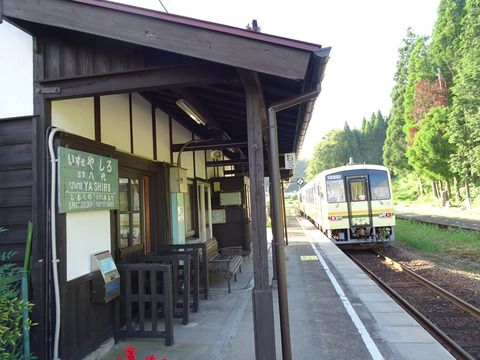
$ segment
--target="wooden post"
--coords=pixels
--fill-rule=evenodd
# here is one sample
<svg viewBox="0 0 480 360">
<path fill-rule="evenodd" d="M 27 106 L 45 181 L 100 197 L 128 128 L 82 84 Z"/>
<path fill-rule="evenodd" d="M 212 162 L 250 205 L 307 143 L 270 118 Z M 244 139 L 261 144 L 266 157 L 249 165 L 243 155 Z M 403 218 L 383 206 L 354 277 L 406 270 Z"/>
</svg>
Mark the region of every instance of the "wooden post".
<svg viewBox="0 0 480 360">
<path fill-rule="evenodd" d="M 48 316 L 48 312 L 50 307 L 48 291 L 50 288 L 49 283 L 50 259 L 48 259 L 49 238 L 46 225 L 47 217 L 47 198 L 46 183 L 48 167 L 46 145 L 46 130 L 50 123 L 50 102 L 46 101 L 43 95 L 34 91 L 34 114 L 39 116 L 34 120 L 33 129 L 32 159 L 33 181 L 32 197 L 33 205 L 33 233 L 31 266 L 32 300 L 35 305 L 32 311 L 32 322 L 39 324 L 32 327 L 31 332 L 32 352 L 40 358 L 50 359 L 49 346 L 50 340 L 48 334 L 50 334 Z M 38 87 L 39 81 L 43 80 L 44 53 L 41 39 L 33 38 L 34 89 Z"/>
<path fill-rule="evenodd" d="M 246 93 L 246 103 L 248 146 L 252 230 L 252 238 L 254 273 L 254 288 L 252 292 L 252 299 L 254 322 L 255 356 L 257 360 L 276 360 L 274 321 L 273 316 L 273 304 L 272 291 L 269 285 L 268 266 L 268 255 L 266 235 L 266 225 L 264 177 L 263 130 L 266 126 L 267 115 L 259 80 L 256 73 L 248 71 L 239 70 Z"/>
</svg>

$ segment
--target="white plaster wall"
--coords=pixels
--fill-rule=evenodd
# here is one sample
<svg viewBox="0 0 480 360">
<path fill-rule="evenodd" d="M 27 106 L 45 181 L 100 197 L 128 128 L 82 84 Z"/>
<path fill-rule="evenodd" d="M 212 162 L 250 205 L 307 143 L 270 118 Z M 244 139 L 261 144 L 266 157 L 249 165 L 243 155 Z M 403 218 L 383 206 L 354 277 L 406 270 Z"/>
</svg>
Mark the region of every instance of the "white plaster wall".
<svg viewBox="0 0 480 360">
<path fill-rule="evenodd" d="M 219 177 L 223 177 L 224 175 L 223 167 L 218 167 L 217 174 L 214 174 L 214 167 L 207 167 L 207 174 L 208 178 Z M 211 153 L 212 152 L 207 150 L 206 162 L 207 161 L 213 161 L 213 160 L 210 155 Z M 226 157 L 224 160 L 228 160 Z"/>
<path fill-rule="evenodd" d="M 203 179 L 206 179 L 205 164 L 205 153 L 202 149 L 202 151 L 195 151 L 195 162 L 196 172 L 196 176 Z"/>
<path fill-rule="evenodd" d="M 157 160 L 169 163 L 170 161 L 170 140 L 169 123 L 169 119 L 168 115 L 161 111 L 157 109 L 156 112 L 156 127 L 157 149 Z"/>
<path fill-rule="evenodd" d="M 77 212 L 67 213 L 66 218 L 66 233 L 67 239 L 66 243 L 67 253 L 67 281 L 69 281 L 87 274 L 91 272 L 91 255 L 103 251 L 107 250 L 111 251 L 110 218 L 110 211 Z"/>
<path fill-rule="evenodd" d="M 181 125 L 175 121 L 172 121 L 172 139 L 174 144 L 179 143 L 184 143 L 192 140 L 192 133 L 186 129 Z M 187 168 L 187 177 L 194 178 L 193 161 L 193 152 L 187 151 L 182 153 L 182 168 Z M 178 153 L 173 153 L 173 162 L 176 163 L 177 159 Z"/>
<path fill-rule="evenodd" d="M 23 116 L 33 114 L 33 62 L 32 37 L 5 21 L 0 26 L 0 93 L 0 118 Z"/>
<path fill-rule="evenodd" d="M 54 101 L 52 103 L 52 125 L 60 128 L 68 132 L 94 140 L 95 139 L 94 116 L 94 101 L 92 97 L 88 98 L 84 98 L 64 100 Z"/>
<path fill-rule="evenodd" d="M 135 93 L 132 96 L 132 108 L 133 132 L 134 154 L 142 156 L 153 160 L 153 157 L 152 111 L 150 103 L 139 95 Z"/>
<path fill-rule="evenodd" d="M 128 94 L 122 94 L 118 95 L 101 96 L 100 100 L 101 126 L 101 142 L 114 146 L 119 150 L 130 153 L 130 126 L 129 103 L 129 99 Z"/>
</svg>

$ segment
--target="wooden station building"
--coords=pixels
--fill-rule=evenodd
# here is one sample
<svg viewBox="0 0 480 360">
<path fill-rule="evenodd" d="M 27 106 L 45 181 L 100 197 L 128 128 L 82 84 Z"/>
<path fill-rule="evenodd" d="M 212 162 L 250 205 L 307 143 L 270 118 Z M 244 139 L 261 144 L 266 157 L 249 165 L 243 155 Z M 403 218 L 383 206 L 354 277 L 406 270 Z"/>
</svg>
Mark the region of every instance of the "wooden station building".
<svg viewBox="0 0 480 360">
<path fill-rule="evenodd" d="M 92 254 L 108 249 L 117 263 L 128 261 L 129 254 L 157 252 L 174 240 L 174 233 L 179 231 L 171 196 L 171 177 L 179 162 L 186 171 L 186 190 L 182 192 L 184 207 L 182 230 L 186 236 L 204 239 L 214 236 L 211 201 L 214 190 L 210 179 L 232 176 L 248 176 L 251 214 L 248 228 L 255 268 L 254 313 L 263 319 L 254 322 L 256 343 L 272 331 L 273 313 L 271 290 L 268 285 L 264 176 L 271 176 L 267 159 L 272 139 L 268 132 L 268 108 L 284 100 L 310 94 L 304 101 L 277 113 L 278 138 L 274 140 L 280 154 L 296 153 L 300 150 L 329 55 L 329 49 L 313 44 L 198 20 L 99 0 L 0 0 L 0 18 L 33 36 L 33 115 L 0 119 L 0 225 L 11 229 L 0 237 L 0 251 L 15 250 L 18 260 L 23 259 L 26 222 L 33 220 L 33 238 L 31 258 L 31 301 L 34 305 L 32 317 L 36 324 L 31 330 L 32 352 L 41 359 L 52 358 L 55 316 L 54 282 L 52 276 L 53 263 L 58 263 L 61 321 L 59 357 L 66 360 L 82 358 L 113 336 L 113 308 L 111 303 L 99 304 L 91 302 L 90 283 Z M 119 186 L 119 204 L 106 204 L 117 200 L 106 197 L 97 199 L 100 203 L 94 211 L 87 211 L 93 198 L 85 194 L 51 202 L 53 184 L 65 180 L 53 172 L 49 144 L 58 158 L 60 148 L 67 149 L 66 159 L 54 161 L 53 168 L 61 161 L 78 165 L 76 186 L 81 190 L 82 180 L 103 175 L 82 172 L 90 158 L 79 159 L 77 154 L 89 154 L 105 168 L 114 159 L 119 173 L 111 174 Z M 257 358 L 269 359 L 267 346 L 257 345 Z M 97 180 L 87 186 L 106 187 L 107 179 Z M 52 249 L 52 232 L 56 238 L 56 249 Z"/>
</svg>

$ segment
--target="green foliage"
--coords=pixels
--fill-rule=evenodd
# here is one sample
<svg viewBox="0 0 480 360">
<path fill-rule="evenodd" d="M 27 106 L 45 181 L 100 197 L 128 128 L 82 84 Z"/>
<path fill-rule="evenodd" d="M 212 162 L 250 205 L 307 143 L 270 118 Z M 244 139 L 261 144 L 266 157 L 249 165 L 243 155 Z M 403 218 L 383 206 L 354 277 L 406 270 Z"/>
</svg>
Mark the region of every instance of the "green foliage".
<svg viewBox="0 0 480 360">
<path fill-rule="evenodd" d="M 406 37 L 403 39 L 404 43 L 403 47 L 399 49 L 399 53 L 397 63 L 397 70 L 394 78 L 395 84 L 391 94 L 392 102 L 392 108 L 388 123 L 388 127 L 386 133 L 386 138 L 383 149 L 383 163 L 395 174 L 399 174 L 409 169 L 409 167 L 406 156 L 406 152 L 407 142 L 404 133 L 403 128 L 405 124 L 404 116 L 405 112 L 404 103 L 404 98 L 408 80 L 408 61 L 415 41 L 417 36 L 408 29 Z"/>
<path fill-rule="evenodd" d="M 349 162 L 349 158 L 352 157 L 355 163 L 382 164 L 383 145 L 385 141 L 387 125 L 387 120 L 380 111 L 371 115 L 370 120 L 364 119 L 361 130 L 353 129 L 352 131 L 346 122 L 342 130 L 334 130 L 330 132 L 316 145 L 312 159 L 310 159 L 307 169 L 307 180 L 311 179 L 317 174 L 324 170 L 344 165 Z"/>
<path fill-rule="evenodd" d="M 434 180 L 440 180 L 449 178 L 451 174 L 449 167 L 448 160 L 453 151 L 454 147 L 448 140 L 449 136 L 446 130 L 449 108 L 438 107 L 430 110 L 423 119 L 420 130 L 416 134 L 412 145 L 407 151 L 407 155 L 409 162 L 415 170 L 417 174 L 422 174 L 428 178 Z"/>
<path fill-rule="evenodd" d="M 451 88 L 458 64 L 459 56 L 459 51 L 462 33 L 461 23 L 465 13 L 465 0 L 441 0 L 439 7 L 437 20 L 433 30 L 432 39 L 430 46 L 430 52 L 433 63 L 438 72 L 445 80 L 447 88 Z"/>
<path fill-rule="evenodd" d="M 407 220 L 398 219 L 396 227 L 396 241 L 403 243 L 408 246 L 426 253 L 431 254 L 438 253 L 469 258 L 476 259 L 480 256 L 480 236 L 477 232 L 453 229 L 443 229 L 433 225 L 423 224 Z"/>
<path fill-rule="evenodd" d="M 24 359 L 23 348 L 23 321 L 22 314 L 25 309 L 29 312 L 33 306 L 29 302 L 21 299 L 20 288 L 22 269 L 17 267 L 9 262 L 14 255 L 14 252 L 0 254 L 0 324 L 0 359 Z M 30 326 L 31 322 L 27 324 Z"/>
<path fill-rule="evenodd" d="M 465 15 L 462 22 L 462 35 L 460 45 L 460 59 L 457 73 L 454 77 L 454 85 L 452 89 L 453 97 L 453 109 L 450 116 L 449 129 L 451 142 L 457 144 L 456 152 L 451 158 L 451 165 L 454 172 L 462 177 L 466 177 L 472 174 L 479 176 L 480 172 L 480 0 L 467 0 Z"/>
<path fill-rule="evenodd" d="M 317 174 L 326 169 L 342 165 L 348 162 L 348 149 L 349 143 L 344 143 L 345 134 L 340 130 L 332 130 L 322 140 L 322 141 L 315 146 L 313 155 L 308 164 L 307 171 L 307 180 L 311 179 Z"/>
<path fill-rule="evenodd" d="M 415 39 L 408 60 L 408 73 L 404 96 L 404 112 L 403 116 L 405 121 L 404 130 L 406 137 L 407 144 L 411 145 L 419 126 L 418 122 L 420 119 L 413 117 L 413 111 L 415 102 L 417 85 L 424 79 L 431 79 L 434 72 L 432 68 L 432 64 L 429 60 L 428 48 L 427 43 L 428 37 L 424 36 L 420 36 Z"/>
<path fill-rule="evenodd" d="M 394 177 L 392 180 L 392 185 L 394 198 L 395 202 L 401 201 L 399 202 L 406 203 L 416 201 L 421 196 L 420 189 L 421 184 L 420 181 L 416 175 L 412 173 L 408 173 L 401 177 Z"/>
</svg>

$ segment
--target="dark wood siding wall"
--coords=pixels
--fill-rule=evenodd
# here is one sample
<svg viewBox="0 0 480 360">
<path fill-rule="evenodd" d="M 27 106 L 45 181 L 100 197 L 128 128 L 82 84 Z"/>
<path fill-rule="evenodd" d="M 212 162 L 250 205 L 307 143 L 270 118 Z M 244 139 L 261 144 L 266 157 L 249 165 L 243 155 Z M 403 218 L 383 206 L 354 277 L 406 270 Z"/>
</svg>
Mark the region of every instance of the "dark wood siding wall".
<svg viewBox="0 0 480 360">
<path fill-rule="evenodd" d="M 61 34 L 57 31 L 53 37 L 47 30 L 44 37 L 44 52 L 47 60 L 44 64 L 43 73 L 43 80 L 52 80 L 85 76 L 90 76 L 149 68 L 157 68 L 185 63 L 189 60 L 185 57 L 174 56 L 170 53 L 113 40 L 95 36 L 83 34 L 81 37 L 72 32 L 62 30 Z"/>
<path fill-rule="evenodd" d="M 23 261 L 25 246 L 27 222 L 32 219 L 32 187 L 33 183 L 32 168 L 32 127 L 33 121 L 32 117 L 20 117 L 22 118 L 0 119 L 0 227 L 6 227 L 8 231 L 0 234 L 0 252 L 14 250 L 16 254 L 14 259 L 19 262 Z"/>
</svg>

